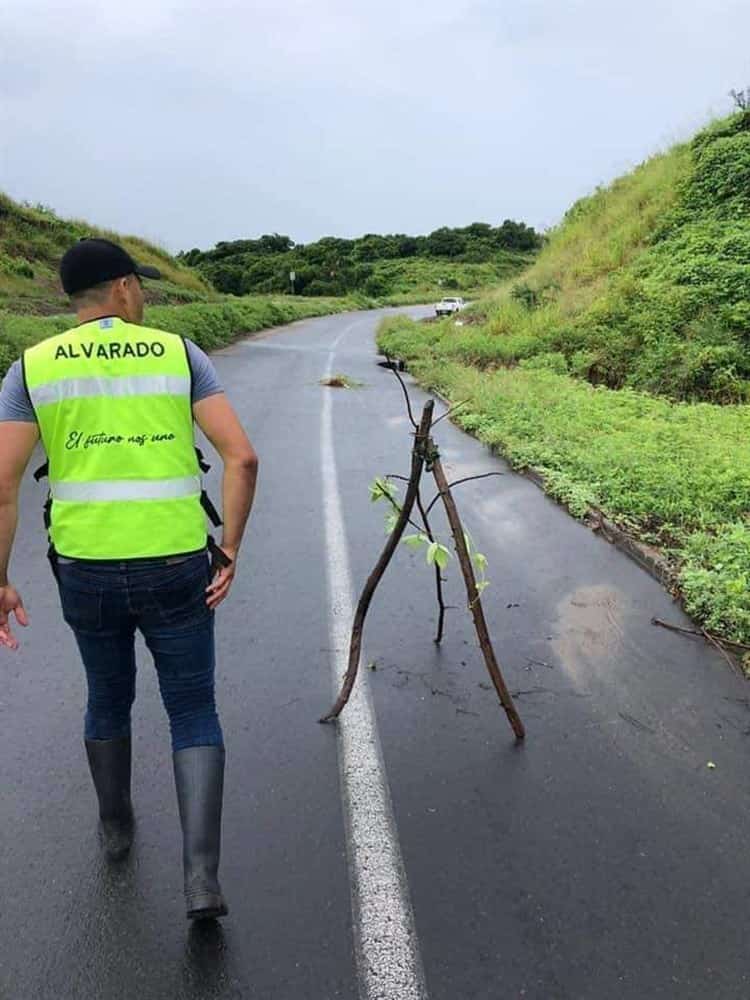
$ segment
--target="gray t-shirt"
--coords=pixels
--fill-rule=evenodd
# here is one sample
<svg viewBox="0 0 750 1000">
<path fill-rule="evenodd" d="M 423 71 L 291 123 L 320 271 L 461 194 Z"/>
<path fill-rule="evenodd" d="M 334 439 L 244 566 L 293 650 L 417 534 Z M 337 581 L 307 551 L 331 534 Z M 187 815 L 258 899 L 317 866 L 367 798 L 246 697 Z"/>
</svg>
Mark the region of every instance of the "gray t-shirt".
<svg viewBox="0 0 750 1000">
<path fill-rule="evenodd" d="M 7 373 L 0 389 L 0 422 L 16 421 L 35 423 L 37 418 L 25 388 L 20 360 L 13 363 Z M 188 358 L 192 373 L 192 404 L 212 395 L 223 392 L 215 367 L 203 350 L 190 340 L 185 338 Z"/>
</svg>

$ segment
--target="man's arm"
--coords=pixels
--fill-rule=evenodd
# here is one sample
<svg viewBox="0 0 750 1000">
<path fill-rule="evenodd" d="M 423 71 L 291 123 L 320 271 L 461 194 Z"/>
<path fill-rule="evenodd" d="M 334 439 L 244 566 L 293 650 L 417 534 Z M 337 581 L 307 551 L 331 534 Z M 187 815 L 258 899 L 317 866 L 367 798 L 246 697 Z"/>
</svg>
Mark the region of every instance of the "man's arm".
<svg viewBox="0 0 750 1000">
<path fill-rule="evenodd" d="M 10 629 L 9 618 L 12 612 L 18 623 L 25 626 L 28 621 L 21 597 L 10 584 L 8 578 L 9 561 L 17 523 L 18 492 L 21 479 L 39 438 L 37 424 L 28 422 L 4 421 L 0 423 L 0 645 L 15 650 L 19 643 Z"/>
<path fill-rule="evenodd" d="M 226 597 L 234 577 L 237 554 L 254 498 L 257 478 L 258 458 L 239 421 L 235 412 L 224 393 L 218 393 L 194 403 L 193 411 L 196 422 L 220 455 L 223 463 L 222 503 L 224 525 L 221 546 L 232 561 L 231 565 L 219 571 L 209 587 L 207 603 L 213 609 Z"/>
</svg>

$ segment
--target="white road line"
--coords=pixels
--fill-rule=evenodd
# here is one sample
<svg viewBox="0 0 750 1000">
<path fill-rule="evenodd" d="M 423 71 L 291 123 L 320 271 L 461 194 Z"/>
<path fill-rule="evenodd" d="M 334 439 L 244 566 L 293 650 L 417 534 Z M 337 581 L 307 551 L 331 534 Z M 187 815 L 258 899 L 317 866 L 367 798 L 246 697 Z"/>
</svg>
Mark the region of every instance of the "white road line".
<svg viewBox="0 0 750 1000">
<path fill-rule="evenodd" d="M 407 881 L 396 830 L 376 722 L 369 692 L 367 671 L 361 671 L 350 701 L 338 721 L 340 777 L 345 816 L 352 900 L 355 950 L 361 1000 L 427 1000 L 427 993 Z M 333 689 L 337 695 L 347 664 L 353 609 L 352 586 L 333 441 L 332 392 L 324 392 L 321 423 L 321 457 L 330 616 L 329 621 Z M 335 348 L 350 326 L 333 343 L 325 377 L 332 375 Z"/>
</svg>

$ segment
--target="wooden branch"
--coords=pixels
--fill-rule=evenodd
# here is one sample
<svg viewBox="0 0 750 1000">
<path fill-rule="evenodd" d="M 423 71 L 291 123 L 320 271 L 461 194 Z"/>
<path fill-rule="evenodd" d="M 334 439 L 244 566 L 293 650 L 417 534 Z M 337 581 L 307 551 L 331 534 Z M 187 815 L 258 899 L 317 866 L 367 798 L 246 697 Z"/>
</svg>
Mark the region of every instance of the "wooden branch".
<svg viewBox="0 0 750 1000">
<path fill-rule="evenodd" d="M 373 595 L 398 545 L 411 513 L 417 495 L 420 478 L 423 470 L 434 406 L 434 400 L 430 399 L 425 404 L 412 449 L 412 462 L 409 483 L 399 517 L 393 531 L 389 536 L 383 551 L 362 592 L 356 610 L 351 636 L 348 667 L 340 694 L 331 710 L 318 721 L 322 723 L 331 721 L 337 718 L 349 699 L 357 676 L 361 652 L 362 636 L 366 615 Z"/>
<path fill-rule="evenodd" d="M 408 390 L 402 378 L 395 365 L 392 365 L 392 360 L 389 355 L 385 355 L 387 360 L 392 366 L 391 370 L 399 382 L 403 391 L 406 403 L 408 415 L 413 427 L 417 430 L 418 426 L 414 418 L 411 405 L 411 401 L 409 395 Z"/>
<path fill-rule="evenodd" d="M 712 635 L 705 627 L 698 630 L 683 627 L 668 623 L 656 617 L 652 617 L 651 623 L 677 633 L 703 638 L 716 648 L 734 672 L 738 673 L 741 677 L 746 677 L 745 672 L 732 657 L 725 647 L 728 645 L 738 649 L 749 650 L 750 646 Z"/>
<path fill-rule="evenodd" d="M 488 473 L 465 477 L 447 484 L 449 489 L 467 482 L 495 476 L 502 476 L 505 474 L 501 472 L 490 472 Z M 432 508 L 442 495 L 440 491 L 431 501 L 427 508 L 428 515 Z"/>
<path fill-rule="evenodd" d="M 718 639 L 713 636 L 705 629 L 701 629 L 702 634 L 717 650 L 723 657 L 733 671 L 741 675 L 743 674 L 739 667 Z"/>
<path fill-rule="evenodd" d="M 437 600 L 439 607 L 439 614 L 437 634 L 434 642 L 439 645 L 442 641 L 446 608 L 443 597 L 441 570 L 436 561 L 434 565 L 435 572 Z M 418 489 L 416 500 L 424 526 L 424 530 L 431 543 L 435 541 L 428 518 L 428 514 L 423 505 L 420 492 Z"/>
<path fill-rule="evenodd" d="M 703 629 L 697 630 L 678 626 L 664 621 L 656 617 L 652 617 L 651 622 L 654 626 L 659 626 L 672 631 L 685 634 L 712 639 L 726 645 L 743 650 L 750 651 L 750 645 L 714 635 Z"/>
<path fill-rule="evenodd" d="M 510 693 L 504 680 L 495 656 L 488 630 L 470 556 L 468 551 L 460 518 L 435 446 L 430 437 L 426 446 L 431 457 L 432 471 L 440 494 L 443 500 L 465 582 L 469 606 L 487 668 L 496 691 L 517 739 L 524 740 L 525 730 Z"/>
<path fill-rule="evenodd" d="M 468 398 L 457 403 L 453 405 L 444 413 L 432 424 L 433 428 L 443 420 L 449 416 L 455 411 L 466 404 L 472 400 Z"/>
</svg>

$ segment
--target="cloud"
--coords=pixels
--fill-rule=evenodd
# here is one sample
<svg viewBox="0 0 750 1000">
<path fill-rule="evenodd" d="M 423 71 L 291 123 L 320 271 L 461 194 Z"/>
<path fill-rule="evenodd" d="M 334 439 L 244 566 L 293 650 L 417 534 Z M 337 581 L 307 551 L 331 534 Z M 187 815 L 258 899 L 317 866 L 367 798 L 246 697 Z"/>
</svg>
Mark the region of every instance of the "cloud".
<svg viewBox="0 0 750 1000">
<path fill-rule="evenodd" d="M 432 0 L 428 2 L 309 0 L 200 3 L 134 0 L 125 7 L 84 0 L 55 5 L 37 0 L 5 0 L 0 16 L 4 58 L 0 64 L 0 185 L 15 196 L 52 204 L 58 211 L 160 239 L 173 249 L 276 230 L 307 240 L 328 233 L 353 235 L 366 231 L 427 231 L 440 225 L 517 216 L 540 226 L 557 220 L 571 200 L 694 128 L 713 111 L 728 111 L 727 89 L 750 83 L 750 66 L 743 39 L 750 33 L 750 8 L 737 0 L 633 1 L 628 7 L 601 0 L 515 0 Z"/>
</svg>

